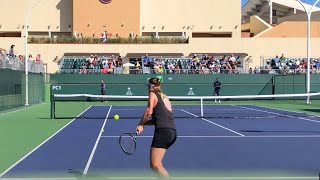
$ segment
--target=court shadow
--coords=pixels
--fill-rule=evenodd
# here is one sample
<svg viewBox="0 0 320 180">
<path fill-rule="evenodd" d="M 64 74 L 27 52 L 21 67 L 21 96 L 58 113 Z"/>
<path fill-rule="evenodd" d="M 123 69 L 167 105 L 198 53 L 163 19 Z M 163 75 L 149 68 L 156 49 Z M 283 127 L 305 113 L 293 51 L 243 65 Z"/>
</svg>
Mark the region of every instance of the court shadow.
<svg viewBox="0 0 320 180">
<path fill-rule="evenodd" d="M 76 170 L 70 169 L 68 169 L 68 173 L 72 175 L 77 179 L 81 179 L 86 177 L 85 176 L 82 172 Z"/>
<path fill-rule="evenodd" d="M 50 120 L 52 118 L 42 117 L 37 117 L 36 119 L 46 120 Z"/>
<path fill-rule="evenodd" d="M 305 134 L 310 133 L 319 133 L 320 135 L 320 131 L 272 131 L 256 130 L 240 130 L 240 132 L 259 133 L 270 133 L 268 132 L 273 133 L 307 133 Z"/>
<path fill-rule="evenodd" d="M 103 177 L 98 175 L 98 174 L 91 173 L 86 175 L 84 175 L 82 171 L 77 170 L 73 169 L 68 169 L 68 173 L 72 175 L 77 179 L 91 179 L 89 180 L 96 179 L 106 179 L 104 178 Z"/>
<path fill-rule="evenodd" d="M 66 117 L 64 118 L 53 118 L 56 119 L 62 120 L 66 120 L 75 119 L 70 117 Z M 53 120 L 51 118 L 47 117 L 39 117 L 36 119 L 47 120 Z"/>
<path fill-rule="evenodd" d="M 316 113 L 320 113 L 320 109 L 301 109 L 304 111 Z"/>
</svg>

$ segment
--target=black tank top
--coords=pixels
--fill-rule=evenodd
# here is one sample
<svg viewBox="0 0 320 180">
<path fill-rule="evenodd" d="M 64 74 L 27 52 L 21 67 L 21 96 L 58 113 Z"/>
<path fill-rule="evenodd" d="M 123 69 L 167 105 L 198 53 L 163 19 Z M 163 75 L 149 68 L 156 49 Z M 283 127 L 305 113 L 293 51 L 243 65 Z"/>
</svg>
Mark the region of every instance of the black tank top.
<svg viewBox="0 0 320 180">
<path fill-rule="evenodd" d="M 162 99 L 160 94 L 156 93 L 154 94 L 157 96 L 158 102 L 154 108 L 153 107 L 153 112 L 152 117 L 154 121 L 155 119 L 155 130 L 163 128 L 177 129 L 174 122 L 173 113 L 167 109 Z"/>
</svg>

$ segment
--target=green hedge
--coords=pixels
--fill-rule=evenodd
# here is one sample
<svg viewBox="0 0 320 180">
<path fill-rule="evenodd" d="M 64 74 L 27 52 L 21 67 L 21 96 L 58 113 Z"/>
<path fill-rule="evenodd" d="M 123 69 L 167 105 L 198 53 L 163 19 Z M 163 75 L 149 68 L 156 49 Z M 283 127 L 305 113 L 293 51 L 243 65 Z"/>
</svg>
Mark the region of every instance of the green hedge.
<svg viewBox="0 0 320 180">
<path fill-rule="evenodd" d="M 135 39 L 127 38 L 120 38 L 122 37 L 116 38 L 109 38 L 107 42 L 105 43 L 101 43 L 101 42 L 100 38 L 90 38 L 86 37 L 82 39 L 68 36 L 60 36 L 56 38 L 40 38 L 32 37 L 28 39 L 29 43 L 35 43 L 33 44 L 42 43 L 59 43 L 78 44 L 128 44 L 175 44 L 188 43 L 188 39 L 178 38 L 176 38 L 162 37 L 158 39 L 156 38 L 133 38 Z"/>
</svg>

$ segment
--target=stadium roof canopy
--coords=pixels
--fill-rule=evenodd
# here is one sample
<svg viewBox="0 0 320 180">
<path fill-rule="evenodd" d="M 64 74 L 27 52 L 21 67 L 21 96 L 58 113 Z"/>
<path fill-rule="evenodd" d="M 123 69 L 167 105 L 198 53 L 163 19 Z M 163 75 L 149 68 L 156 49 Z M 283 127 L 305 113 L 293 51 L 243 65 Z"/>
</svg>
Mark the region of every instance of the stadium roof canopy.
<svg viewBox="0 0 320 180">
<path fill-rule="evenodd" d="M 269 22 L 270 11 L 269 0 L 249 0 L 242 8 L 242 17 L 247 20 L 250 16 L 255 15 L 256 15 L 268 22 Z M 304 12 L 304 9 L 300 3 L 296 0 L 272 0 L 272 10 L 276 10 L 276 14 L 273 16 L 273 20 L 274 19 L 280 18 L 296 14 L 300 14 Z M 307 10 L 311 9 L 312 5 L 304 3 L 304 4 L 307 9 Z M 320 8 L 316 7 L 314 7 L 313 11 L 320 11 Z"/>
</svg>

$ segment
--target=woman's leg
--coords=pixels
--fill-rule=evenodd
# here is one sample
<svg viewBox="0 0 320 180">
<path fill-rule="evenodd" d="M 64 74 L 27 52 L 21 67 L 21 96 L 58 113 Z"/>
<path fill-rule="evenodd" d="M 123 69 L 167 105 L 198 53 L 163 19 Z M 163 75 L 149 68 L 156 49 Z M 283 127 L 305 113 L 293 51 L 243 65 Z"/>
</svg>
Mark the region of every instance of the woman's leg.
<svg viewBox="0 0 320 180">
<path fill-rule="evenodd" d="M 166 152 L 166 149 L 160 148 L 151 148 L 150 153 L 150 166 L 157 174 L 163 178 L 169 178 L 169 175 L 165 168 L 163 167 L 162 160 Z"/>
</svg>

